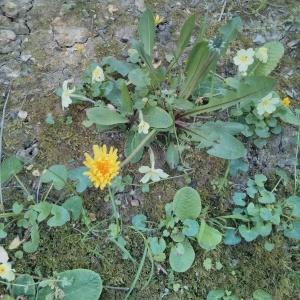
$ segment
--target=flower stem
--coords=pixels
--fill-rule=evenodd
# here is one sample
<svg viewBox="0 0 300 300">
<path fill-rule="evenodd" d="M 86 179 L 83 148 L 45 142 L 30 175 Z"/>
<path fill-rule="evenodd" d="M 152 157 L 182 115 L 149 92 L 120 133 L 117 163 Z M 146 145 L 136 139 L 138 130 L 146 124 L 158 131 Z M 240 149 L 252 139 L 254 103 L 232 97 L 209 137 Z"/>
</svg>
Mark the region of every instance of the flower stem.
<svg viewBox="0 0 300 300">
<path fill-rule="evenodd" d="M 110 198 L 113 212 L 113 217 L 115 218 L 117 226 L 118 224 L 119 226 L 119 213 L 117 209 L 116 202 L 115 204 L 115 199 L 110 187 L 108 187 L 109 193 Z"/>
<path fill-rule="evenodd" d="M 152 131 L 148 133 L 148 134 L 141 142 L 133 151 L 125 160 L 121 163 L 120 168 L 124 167 L 124 166 L 130 162 L 133 158 L 146 144 L 157 132 L 156 128 L 155 130 L 154 128 Z"/>
</svg>

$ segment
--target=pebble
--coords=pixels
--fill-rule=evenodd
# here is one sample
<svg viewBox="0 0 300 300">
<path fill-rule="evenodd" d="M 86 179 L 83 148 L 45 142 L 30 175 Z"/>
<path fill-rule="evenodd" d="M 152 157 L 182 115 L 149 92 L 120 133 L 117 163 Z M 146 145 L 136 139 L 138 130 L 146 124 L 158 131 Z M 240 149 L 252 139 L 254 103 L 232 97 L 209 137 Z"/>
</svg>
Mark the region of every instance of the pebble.
<svg viewBox="0 0 300 300">
<path fill-rule="evenodd" d="M 266 41 L 266 40 L 262 35 L 258 34 L 259 35 L 256 35 L 255 39 L 253 41 L 255 44 L 260 45 L 265 43 Z"/>
</svg>

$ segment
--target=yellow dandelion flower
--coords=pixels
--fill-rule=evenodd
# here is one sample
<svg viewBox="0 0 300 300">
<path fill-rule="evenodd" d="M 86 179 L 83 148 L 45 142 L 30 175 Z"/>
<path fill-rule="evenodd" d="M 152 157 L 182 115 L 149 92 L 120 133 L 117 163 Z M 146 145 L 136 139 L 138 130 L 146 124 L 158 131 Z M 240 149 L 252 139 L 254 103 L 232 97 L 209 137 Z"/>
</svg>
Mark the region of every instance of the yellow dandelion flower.
<svg viewBox="0 0 300 300">
<path fill-rule="evenodd" d="M 163 18 L 161 17 L 157 14 L 154 18 L 155 27 L 156 26 L 157 26 L 163 22 Z"/>
<path fill-rule="evenodd" d="M 290 104 L 290 102 L 291 102 L 289 97 L 284 97 L 286 98 L 283 98 L 282 102 L 281 100 L 282 105 L 286 106 L 287 108 Z"/>
<path fill-rule="evenodd" d="M 85 153 L 85 158 L 84 165 L 90 169 L 86 172 L 84 174 L 89 177 L 92 182 L 96 188 L 100 188 L 102 190 L 108 185 L 110 185 L 114 177 L 118 175 L 120 167 L 120 163 L 118 160 L 117 149 L 111 147 L 108 152 L 106 145 L 100 147 L 97 145 L 93 145 L 94 159 L 87 153 Z"/>
</svg>

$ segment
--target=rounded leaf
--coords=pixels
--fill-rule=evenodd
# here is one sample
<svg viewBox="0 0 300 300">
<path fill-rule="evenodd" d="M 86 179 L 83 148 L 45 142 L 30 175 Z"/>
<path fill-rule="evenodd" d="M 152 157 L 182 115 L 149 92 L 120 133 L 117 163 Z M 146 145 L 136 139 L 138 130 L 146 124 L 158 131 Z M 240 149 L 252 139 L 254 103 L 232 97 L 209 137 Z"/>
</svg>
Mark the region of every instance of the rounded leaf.
<svg viewBox="0 0 300 300">
<path fill-rule="evenodd" d="M 211 250 L 215 249 L 218 244 L 222 241 L 222 234 L 216 229 L 212 227 L 208 226 L 204 220 L 202 220 L 201 223 L 200 229 L 197 238 L 198 242 L 200 246 L 201 247 L 206 250 Z"/>
<path fill-rule="evenodd" d="M 172 269 L 176 272 L 184 272 L 188 270 L 192 265 L 194 261 L 195 257 L 195 253 L 193 248 L 187 239 L 182 243 L 180 243 L 175 246 L 172 247 L 171 250 L 169 258 L 169 262 Z"/>
<path fill-rule="evenodd" d="M 194 189 L 190 187 L 184 187 L 182 188 L 176 192 L 173 202 L 174 214 L 182 220 L 189 219 L 196 219 L 199 215 L 201 211 L 201 199 L 199 193 Z"/>
</svg>

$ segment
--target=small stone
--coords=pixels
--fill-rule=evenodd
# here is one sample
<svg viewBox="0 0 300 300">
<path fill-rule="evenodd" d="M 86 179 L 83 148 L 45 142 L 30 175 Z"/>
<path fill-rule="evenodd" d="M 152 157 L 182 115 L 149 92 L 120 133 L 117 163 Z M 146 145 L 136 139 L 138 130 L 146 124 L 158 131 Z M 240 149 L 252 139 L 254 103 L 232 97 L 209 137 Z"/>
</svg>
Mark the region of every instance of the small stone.
<svg viewBox="0 0 300 300">
<path fill-rule="evenodd" d="M 136 207 L 138 207 L 140 205 L 138 200 L 131 200 L 130 204 L 131 202 L 131 206 Z"/>
<path fill-rule="evenodd" d="M 60 19 L 61 18 L 58 18 L 54 20 L 54 29 L 53 27 L 54 34 L 54 38 L 57 42 L 59 46 L 64 47 L 69 47 L 73 46 L 77 43 L 86 43 L 90 35 L 88 29 L 84 27 L 75 26 L 69 25 L 64 24 Z"/>
<path fill-rule="evenodd" d="M 135 28 L 129 26 L 125 26 L 117 30 L 115 34 L 118 39 L 123 43 L 127 43 L 129 41 L 133 38 L 135 32 Z"/>
<path fill-rule="evenodd" d="M 11 1 L 6 1 L 1 5 L 2 10 L 6 16 L 12 18 L 16 17 L 19 11 L 18 6 L 18 5 Z"/>
<path fill-rule="evenodd" d="M 266 40 L 262 35 L 258 34 L 253 41 L 254 41 L 255 44 L 260 45 L 265 43 L 266 41 Z"/>
<path fill-rule="evenodd" d="M 110 14 L 114 14 L 113 13 L 118 11 L 118 8 L 114 5 L 110 5 L 112 4 L 108 5 L 108 10 Z"/>
<path fill-rule="evenodd" d="M 36 169 L 32 171 L 32 175 L 36 177 L 39 177 L 41 175 L 39 170 L 37 169 Z"/>
<path fill-rule="evenodd" d="M 146 8 L 144 0 L 135 0 L 135 4 L 139 11 L 143 12 Z"/>
<path fill-rule="evenodd" d="M 18 117 L 23 120 L 25 120 L 27 118 L 28 114 L 26 111 L 20 110 L 18 113 Z"/>
<path fill-rule="evenodd" d="M 89 213 L 90 220 L 93 222 L 97 220 L 96 215 L 93 213 Z"/>
</svg>

